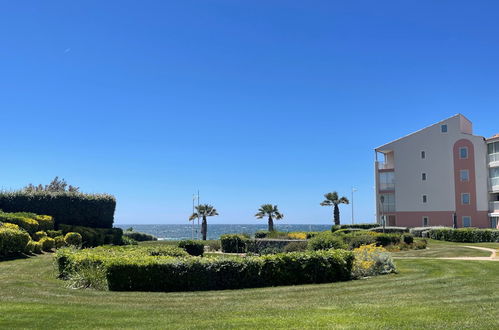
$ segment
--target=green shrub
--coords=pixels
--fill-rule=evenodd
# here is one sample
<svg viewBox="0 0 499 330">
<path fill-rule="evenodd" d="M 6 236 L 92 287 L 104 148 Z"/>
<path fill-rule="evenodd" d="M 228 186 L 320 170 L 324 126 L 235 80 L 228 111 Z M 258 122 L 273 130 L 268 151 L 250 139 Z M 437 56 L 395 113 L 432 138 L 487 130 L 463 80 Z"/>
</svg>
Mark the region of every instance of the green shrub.
<svg viewBox="0 0 499 330">
<path fill-rule="evenodd" d="M 123 233 L 122 229 L 118 228 L 93 228 L 78 226 L 60 225 L 60 228 L 64 234 L 71 232 L 75 232 L 79 233 L 82 237 L 83 247 L 92 247 L 109 244 L 118 245 L 122 244 L 122 237 Z"/>
<path fill-rule="evenodd" d="M 475 243 L 482 242 L 499 242 L 499 230 L 495 229 L 462 228 L 457 229 L 445 228 L 440 229 L 433 229 L 429 231 L 429 238 L 448 241 L 457 242 Z"/>
<path fill-rule="evenodd" d="M 401 236 L 401 240 L 406 244 L 412 244 L 414 240 L 414 236 L 412 234 L 406 233 Z"/>
<path fill-rule="evenodd" d="M 18 229 L 14 229 L 2 226 L 0 229 L 0 257 L 2 257 L 19 254 L 25 252 L 30 238 L 29 234 L 24 231 Z"/>
<path fill-rule="evenodd" d="M 427 240 L 425 239 L 416 239 L 413 243 L 413 248 L 416 249 L 426 249 L 427 245 Z"/>
<path fill-rule="evenodd" d="M 291 241 L 288 239 L 256 239 L 252 240 L 248 240 L 246 243 L 246 252 L 248 252 L 262 255 L 263 254 L 272 254 L 284 252 L 284 247 Z"/>
<path fill-rule="evenodd" d="M 349 224 L 341 225 L 333 225 L 331 229 L 332 232 L 334 232 L 341 229 L 354 229 L 352 228 L 358 229 L 362 229 L 367 230 L 373 228 L 379 227 L 379 224 L 373 223 L 365 223 L 363 224 L 353 224 L 347 225 Z"/>
<path fill-rule="evenodd" d="M 123 236 L 122 239 L 122 244 L 125 245 L 138 245 L 138 242 L 135 240 L 129 237 L 125 236 Z"/>
<path fill-rule="evenodd" d="M 54 228 L 54 220 L 52 216 L 35 214 L 36 213 L 24 212 L 16 212 L 11 214 L 15 215 L 36 220 L 38 223 L 38 230 L 44 231 L 53 230 Z"/>
<path fill-rule="evenodd" d="M 257 238 L 266 238 L 268 234 L 269 236 L 270 231 L 266 230 L 260 230 L 256 232 L 255 231 L 254 237 Z"/>
<path fill-rule="evenodd" d="M 397 271 L 390 254 L 385 248 L 372 245 L 364 245 L 353 250 L 355 258 L 352 273 L 353 277 L 357 278 L 387 274 L 395 272 Z"/>
<path fill-rule="evenodd" d="M 178 243 L 178 246 L 186 251 L 189 255 L 196 256 L 202 256 L 204 252 L 204 245 L 202 242 L 190 240 L 183 240 Z"/>
<path fill-rule="evenodd" d="M 116 203 L 115 199 L 112 195 L 98 194 L 85 194 L 77 192 L 54 192 L 42 191 L 34 192 L 19 191 L 15 192 L 0 192 L 0 209 L 6 212 L 32 212 L 32 213 L 49 215 L 54 218 L 56 227 L 60 224 L 65 224 L 92 227 L 101 228 L 112 228 Z M 43 229 L 53 229 L 51 228 L 40 228 Z"/>
<path fill-rule="evenodd" d="M 33 253 L 38 254 L 42 254 L 42 246 L 40 242 L 30 241 L 30 243 L 32 246 L 31 248 Z"/>
<path fill-rule="evenodd" d="M 42 251 L 49 252 L 55 247 L 55 240 L 51 238 L 47 237 L 43 237 L 39 242 L 41 245 Z"/>
<path fill-rule="evenodd" d="M 308 241 L 297 241 L 295 242 L 291 242 L 285 245 L 283 249 L 283 251 L 287 253 L 292 252 L 303 252 L 307 250 Z"/>
<path fill-rule="evenodd" d="M 122 235 L 130 238 L 133 239 L 138 242 L 145 241 L 157 241 L 157 237 L 156 237 L 152 235 L 140 232 L 130 231 L 124 231 Z"/>
<path fill-rule="evenodd" d="M 369 229 L 369 231 L 371 231 L 381 233 L 396 233 L 400 234 L 409 232 L 409 228 L 407 227 L 401 227 L 389 226 L 384 227 L 386 228 L 381 227 L 377 227 Z"/>
<path fill-rule="evenodd" d="M 81 247 L 82 245 L 82 235 L 76 232 L 68 232 L 64 237 L 64 241 L 66 245 L 76 247 Z"/>
<path fill-rule="evenodd" d="M 323 232 L 310 239 L 308 242 L 308 249 L 316 251 L 318 250 L 339 249 L 344 249 L 347 247 L 342 238 L 330 232 Z"/>
<path fill-rule="evenodd" d="M 59 249 L 65 246 L 66 242 L 65 244 L 64 236 L 60 235 L 62 236 L 57 236 L 54 238 L 55 246 L 56 249 Z"/>
<path fill-rule="evenodd" d="M 18 215 L 11 213 L 7 213 L 0 211 L 0 222 L 4 222 L 16 224 L 17 225 L 21 228 L 27 231 L 28 233 L 33 234 L 38 230 L 39 226 L 38 221 L 35 220 L 24 216 Z"/>
<path fill-rule="evenodd" d="M 341 250 L 297 252 L 287 253 L 257 257 L 204 258 L 192 257 L 177 258 L 173 257 L 151 257 L 139 246 L 136 250 L 130 249 L 126 250 L 122 247 L 106 250 L 102 248 L 80 250 L 62 249 L 56 252 L 56 256 L 60 278 L 71 278 L 75 272 L 81 275 L 79 281 L 85 283 L 86 279 L 85 273 L 82 269 L 101 266 L 105 269 L 96 276 L 97 272 L 92 272 L 93 281 L 105 282 L 110 290 L 119 291 L 179 291 L 212 290 L 245 288 L 282 285 L 292 285 L 312 283 L 324 283 L 351 279 L 351 272 L 354 259 L 352 252 Z"/>
<path fill-rule="evenodd" d="M 60 230 L 48 230 L 47 232 L 47 236 L 51 238 L 55 238 L 59 236 L 62 236 L 63 234 L 64 233 Z"/>
<path fill-rule="evenodd" d="M 47 237 L 47 233 L 43 231 L 38 231 L 32 235 L 33 240 L 38 241 L 40 241 L 42 238 Z"/>
<path fill-rule="evenodd" d="M 399 234 L 393 233 L 391 234 L 379 234 L 375 236 L 374 236 L 376 240 L 377 245 L 383 246 L 384 247 L 386 246 L 399 244 L 401 241 L 401 235 Z"/>
<path fill-rule="evenodd" d="M 359 247 L 365 245 L 369 245 L 375 243 L 376 243 L 376 237 L 372 235 L 361 233 L 363 234 L 351 233 L 350 234 L 346 234 L 343 238 L 343 239 L 347 245 L 348 243 L 348 248 L 351 250 Z"/>
<path fill-rule="evenodd" d="M 221 240 L 220 238 L 222 251 L 225 253 L 241 253 L 246 252 L 246 245 L 249 240 L 246 236 L 239 234 L 223 234 L 225 235 L 221 235 Z"/>
<path fill-rule="evenodd" d="M 409 232 L 415 237 L 424 237 L 425 233 L 427 234 L 430 230 L 435 229 L 446 229 L 450 227 L 436 226 L 432 226 L 434 227 L 416 227 L 410 228 Z"/>
<path fill-rule="evenodd" d="M 210 251 L 220 251 L 221 249 L 221 244 L 220 240 L 208 240 L 204 242 L 209 248 Z"/>
</svg>

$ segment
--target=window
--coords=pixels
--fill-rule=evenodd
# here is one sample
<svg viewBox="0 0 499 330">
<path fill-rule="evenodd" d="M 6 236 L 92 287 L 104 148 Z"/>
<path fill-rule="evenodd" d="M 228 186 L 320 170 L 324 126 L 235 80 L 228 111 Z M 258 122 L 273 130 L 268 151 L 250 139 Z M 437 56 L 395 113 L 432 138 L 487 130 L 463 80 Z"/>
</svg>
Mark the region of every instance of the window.
<svg viewBox="0 0 499 330">
<path fill-rule="evenodd" d="M 425 151 L 421 151 L 421 158 L 423 159 L 427 158 L 426 157 Z"/>
<path fill-rule="evenodd" d="M 495 143 L 490 143 L 487 145 L 488 149 L 488 154 L 491 155 L 489 154 L 499 153 L 499 142 L 493 142 Z"/>
<path fill-rule="evenodd" d="M 459 148 L 459 153 L 460 159 L 467 159 L 468 157 L 468 148 L 466 147 L 463 147 Z"/>
<path fill-rule="evenodd" d="M 465 182 L 469 181 L 469 170 L 465 169 L 466 170 L 460 170 L 460 181 Z"/>
<path fill-rule="evenodd" d="M 424 216 L 423 219 L 423 227 L 425 227 L 429 226 L 429 218 L 426 216 Z"/>
<path fill-rule="evenodd" d="M 427 195 L 422 195 L 422 201 L 423 203 L 427 203 Z"/>
<path fill-rule="evenodd" d="M 462 217 L 463 227 L 471 227 L 471 217 L 469 216 L 464 216 Z"/>
<path fill-rule="evenodd" d="M 384 190 L 394 190 L 395 188 L 395 183 L 394 172 L 380 172 L 379 175 L 379 190 L 383 191 Z"/>
<path fill-rule="evenodd" d="M 422 173 L 422 180 L 425 181 L 426 181 L 427 176 L 426 173 Z"/>
<path fill-rule="evenodd" d="M 381 208 L 382 212 L 395 212 L 395 195 L 392 193 L 383 193 L 385 194 L 380 194 L 380 198 Z"/>
<path fill-rule="evenodd" d="M 470 203 L 470 193 L 462 193 L 461 196 L 461 203 L 464 205 L 469 205 Z"/>
<path fill-rule="evenodd" d="M 445 124 L 443 125 L 441 125 L 441 131 L 442 133 L 446 133 L 448 129 L 447 125 Z"/>
</svg>

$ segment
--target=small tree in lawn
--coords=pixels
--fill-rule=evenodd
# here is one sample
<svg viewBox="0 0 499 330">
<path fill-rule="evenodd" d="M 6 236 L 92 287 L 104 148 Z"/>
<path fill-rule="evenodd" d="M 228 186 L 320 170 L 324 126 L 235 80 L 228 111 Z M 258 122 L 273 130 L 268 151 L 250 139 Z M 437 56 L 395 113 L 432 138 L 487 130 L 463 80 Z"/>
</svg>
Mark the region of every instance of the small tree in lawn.
<svg viewBox="0 0 499 330">
<path fill-rule="evenodd" d="M 267 204 L 263 204 L 259 209 L 257 214 L 254 215 L 259 219 L 266 217 L 268 217 L 268 230 L 270 231 L 274 231 L 274 227 L 273 220 L 279 220 L 283 218 L 283 214 L 278 211 L 277 205 Z"/>
<path fill-rule="evenodd" d="M 339 197 L 337 192 L 335 191 L 336 192 L 331 192 L 324 195 L 325 199 L 324 201 L 319 204 L 322 206 L 333 206 L 333 220 L 335 225 L 340 225 L 340 218 L 339 205 L 342 204 L 349 204 L 349 200 L 345 197 Z"/>
<path fill-rule="evenodd" d="M 206 204 L 203 205 L 195 206 L 196 212 L 191 215 L 188 221 L 192 221 L 198 217 L 202 217 L 202 228 L 201 226 L 202 239 L 205 240 L 207 239 L 207 217 L 219 215 L 217 211 L 213 206 Z"/>
</svg>

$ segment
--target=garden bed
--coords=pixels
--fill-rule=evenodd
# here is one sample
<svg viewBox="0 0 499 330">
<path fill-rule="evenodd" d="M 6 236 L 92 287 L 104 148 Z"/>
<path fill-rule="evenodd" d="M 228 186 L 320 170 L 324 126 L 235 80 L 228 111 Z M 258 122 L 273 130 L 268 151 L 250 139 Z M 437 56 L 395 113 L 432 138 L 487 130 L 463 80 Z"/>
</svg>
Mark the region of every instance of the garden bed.
<svg viewBox="0 0 499 330">
<path fill-rule="evenodd" d="M 56 253 L 59 276 L 69 280 L 80 279 L 87 286 L 92 287 L 91 281 L 104 283 L 104 288 L 114 291 L 184 291 L 244 288 L 343 281 L 351 279 L 354 256 L 353 252 L 342 250 L 317 251 L 286 253 L 272 255 L 231 258 L 219 257 L 199 257 L 187 256 L 183 250 L 173 247 L 167 249 L 148 248 L 135 246 L 131 247 L 106 247 L 82 250 L 62 249 Z"/>
</svg>

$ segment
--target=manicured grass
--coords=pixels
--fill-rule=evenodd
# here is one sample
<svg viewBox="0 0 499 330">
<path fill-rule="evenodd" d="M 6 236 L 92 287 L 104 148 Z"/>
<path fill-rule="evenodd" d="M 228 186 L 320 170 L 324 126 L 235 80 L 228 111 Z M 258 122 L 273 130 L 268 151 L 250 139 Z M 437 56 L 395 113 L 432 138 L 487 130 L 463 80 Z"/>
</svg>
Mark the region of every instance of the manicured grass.
<svg viewBox="0 0 499 330">
<path fill-rule="evenodd" d="M 224 291 L 175 293 L 111 292 L 88 290 L 73 290 L 65 288 L 63 281 L 55 279 L 51 254 L 25 259 L 0 262 L 0 328 L 145 328 L 150 329 L 183 328 L 322 328 L 402 329 L 423 328 L 473 328 L 490 329 L 499 328 L 497 313 L 499 306 L 499 283 L 496 278 L 499 271 L 499 262 L 422 259 L 398 260 L 399 274 L 341 283 Z"/>
<path fill-rule="evenodd" d="M 457 245 L 435 244 L 430 243 L 426 249 L 422 250 L 411 250 L 396 252 L 392 253 L 394 257 L 424 257 L 428 258 L 451 257 L 488 257 L 492 254 L 490 252 L 474 249 L 468 248 L 461 246 Z"/>
</svg>

